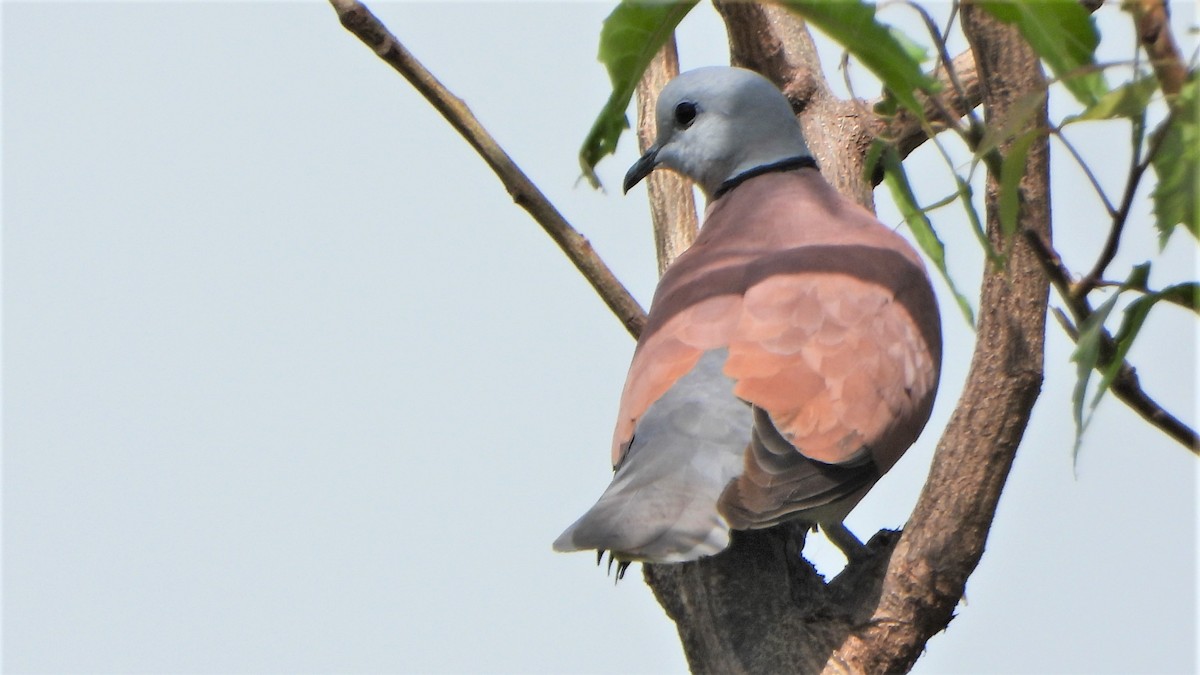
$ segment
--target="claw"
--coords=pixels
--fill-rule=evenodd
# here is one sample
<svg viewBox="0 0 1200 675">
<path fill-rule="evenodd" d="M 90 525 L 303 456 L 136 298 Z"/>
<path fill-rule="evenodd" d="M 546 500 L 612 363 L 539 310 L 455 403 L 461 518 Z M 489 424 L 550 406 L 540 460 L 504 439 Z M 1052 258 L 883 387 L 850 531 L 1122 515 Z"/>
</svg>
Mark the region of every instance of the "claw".
<svg viewBox="0 0 1200 675">
<path fill-rule="evenodd" d="M 616 580 L 621 580 L 624 576 L 626 571 L 631 564 L 631 561 L 620 561 L 617 567 L 617 571 Z"/>
</svg>

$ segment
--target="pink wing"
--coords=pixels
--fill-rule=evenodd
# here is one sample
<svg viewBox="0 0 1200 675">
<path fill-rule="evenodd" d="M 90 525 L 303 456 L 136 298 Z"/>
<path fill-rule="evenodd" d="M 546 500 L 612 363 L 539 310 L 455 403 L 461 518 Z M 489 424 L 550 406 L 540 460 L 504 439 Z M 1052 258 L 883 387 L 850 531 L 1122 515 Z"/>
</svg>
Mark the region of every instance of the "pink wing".
<svg viewBox="0 0 1200 675">
<path fill-rule="evenodd" d="M 836 195 L 815 173 L 755 178 L 711 207 L 699 240 L 667 270 L 656 295 L 647 330 L 635 353 L 623 394 L 613 442 L 613 462 L 619 464 L 633 437 L 639 418 L 710 350 L 727 349 L 723 372 L 735 382 L 731 395 L 753 405 L 754 431 L 744 455 L 744 470 L 722 495 L 719 507 L 734 529 L 769 525 L 794 512 L 854 502 L 914 443 L 930 413 L 942 358 L 937 303 L 918 257 L 899 236 L 879 224 L 868 212 Z"/>
<path fill-rule="evenodd" d="M 839 520 L 916 439 L 928 416 L 937 379 L 937 358 L 905 307 L 885 288 L 843 275 L 800 275 L 775 276 L 747 290 L 741 321 L 731 343 L 724 371 L 735 380 L 734 394 L 756 406 L 755 438 L 746 451 L 744 473 L 723 493 L 720 508 L 735 529 L 774 524 L 791 513 L 809 510 L 812 520 Z"/>
</svg>

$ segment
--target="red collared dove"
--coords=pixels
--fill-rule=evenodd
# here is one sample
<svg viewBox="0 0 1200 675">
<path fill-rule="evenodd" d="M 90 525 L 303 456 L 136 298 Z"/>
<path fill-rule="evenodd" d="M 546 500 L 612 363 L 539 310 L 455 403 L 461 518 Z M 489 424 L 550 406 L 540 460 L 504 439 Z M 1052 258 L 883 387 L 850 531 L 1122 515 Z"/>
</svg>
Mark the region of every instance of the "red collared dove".
<svg viewBox="0 0 1200 675">
<path fill-rule="evenodd" d="M 793 518 L 820 526 L 850 558 L 862 547 L 840 522 L 917 438 L 930 414 L 938 381 L 942 346 L 936 300 L 920 257 L 903 239 L 859 205 L 841 196 L 821 177 L 786 98 L 765 78 L 748 70 L 716 66 L 683 73 L 663 89 L 656 108 L 657 140 L 625 176 L 626 191 L 657 167 L 670 168 L 694 180 L 710 199 L 697 241 L 668 267 L 658 286 L 622 394 L 612 448 L 615 478 L 596 504 L 555 541 L 558 551 L 595 550 L 620 563 L 619 574 L 629 562 L 684 562 L 715 554 L 728 547 L 731 529 L 765 528 Z"/>
</svg>

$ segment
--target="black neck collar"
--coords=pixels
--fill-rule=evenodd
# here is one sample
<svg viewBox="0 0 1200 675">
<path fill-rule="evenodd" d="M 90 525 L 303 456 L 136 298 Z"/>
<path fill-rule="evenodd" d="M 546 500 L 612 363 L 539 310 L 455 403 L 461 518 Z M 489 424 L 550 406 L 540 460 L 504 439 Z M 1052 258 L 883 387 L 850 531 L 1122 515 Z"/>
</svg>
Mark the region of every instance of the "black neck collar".
<svg viewBox="0 0 1200 675">
<path fill-rule="evenodd" d="M 808 167 L 820 170 L 814 158 L 810 156 L 799 156 L 782 160 L 766 165 L 762 165 L 746 171 L 724 181 L 713 194 L 712 199 L 715 200 L 721 197 L 745 181 L 767 173 L 789 171 L 801 168 Z"/>
</svg>

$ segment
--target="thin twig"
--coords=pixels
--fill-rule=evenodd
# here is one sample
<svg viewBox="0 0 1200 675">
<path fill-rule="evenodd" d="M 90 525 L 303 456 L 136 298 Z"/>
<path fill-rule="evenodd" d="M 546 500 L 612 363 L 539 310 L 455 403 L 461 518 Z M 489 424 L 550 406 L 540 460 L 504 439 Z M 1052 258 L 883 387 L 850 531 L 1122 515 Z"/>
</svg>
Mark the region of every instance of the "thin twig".
<svg viewBox="0 0 1200 675">
<path fill-rule="evenodd" d="M 950 34 L 958 19 L 960 4 L 959 0 L 952 0 L 949 14 L 947 15 L 945 27 L 941 31 L 941 35 L 945 36 Z M 959 92 L 966 96 L 965 92 Z"/>
<path fill-rule="evenodd" d="M 968 93 L 959 78 L 953 62 L 948 52 L 944 34 L 940 31 L 929 12 L 911 0 L 907 0 L 906 4 L 920 15 L 923 20 L 930 38 L 934 43 L 938 51 L 940 67 L 945 69 L 945 76 L 952 85 L 958 98 L 962 100 L 969 100 Z M 975 107 L 969 107 L 964 110 L 964 114 L 968 119 L 970 129 L 977 130 L 982 128 L 982 124 L 975 112 Z M 939 112 L 946 116 L 947 121 L 957 132 L 958 128 L 957 120 L 949 120 L 949 114 L 935 97 L 931 102 L 938 103 Z"/>
<path fill-rule="evenodd" d="M 1144 157 L 1138 157 L 1140 143 L 1136 143 L 1131 161 L 1131 166 L 1120 205 L 1112 216 L 1110 231 L 1100 255 L 1090 271 L 1071 291 L 1072 295 L 1082 297 L 1092 290 L 1103 275 L 1107 267 L 1115 257 L 1119 248 L 1120 238 L 1133 205 L 1133 201 L 1142 178 L 1162 146 L 1167 133 L 1159 133 L 1154 136 Z M 1159 128 L 1164 132 L 1173 121 L 1176 111 L 1173 107 L 1171 112 Z"/>
<path fill-rule="evenodd" d="M 343 26 L 357 37 L 410 82 L 465 139 L 494 171 L 514 201 L 528 212 L 558 245 L 634 337 L 640 335 L 646 320 L 645 312 L 600 258 L 587 239 L 569 224 L 535 185 L 517 166 L 471 112 L 464 102 L 449 92 L 399 41 L 363 4 L 354 0 L 330 0 Z"/>
<path fill-rule="evenodd" d="M 1116 376 L 1110 384 L 1110 389 L 1115 396 L 1136 412 L 1144 419 L 1193 452 L 1200 455 L 1200 438 L 1195 431 L 1170 413 L 1145 393 L 1141 386 L 1135 370 L 1128 362 L 1123 361 Z M 1047 276 L 1073 316 L 1076 325 L 1082 325 L 1092 314 L 1092 309 L 1085 296 L 1072 296 L 1071 275 L 1056 251 L 1035 232 L 1026 229 L 1023 234 L 1036 254 Z M 1099 357 L 1096 368 L 1102 371 L 1110 365 L 1116 353 L 1116 345 L 1107 329 L 1100 326 Z M 1067 334 L 1074 340 L 1078 340 L 1078 332 L 1067 329 Z M 1066 329 L 1065 317 L 1058 317 Z"/>
<path fill-rule="evenodd" d="M 887 122 L 880 135 L 894 141 L 902 159 L 928 140 L 930 128 L 935 133 L 955 125 L 957 120 L 979 105 L 983 97 L 973 53 L 968 50 L 955 57 L 947 68 L 938 67 L 939 71 L 949 70 L 954 72 L 954 78 L 944 72 L 939 72 L 936 77 L 941 86 L 955 92 L 960 86 L 965 95 L 961 97 L 956 95 L 944 100 L 937 95 L 927 95 L 918 91 L 917 96 L 924 106 L 924 116 L 928 121 L 929 130 L 923 125 L 921 120 L 906 111 L 900 111 Z M 868 106 L 872 107 L 879 101 L 871 101 Z"/>
<path fill-rule="evenodd" d="M 1051 130 L 1051 134 L 1058 140 L 1073 158 L 1089 180 L 1098 196 L 1102 201 L 1110 218 L 1115 218 L 1117 212 L 1094 173 L 1071 142 L 1064 135 L 1061 127 Z"/>
<path fill-rule="evenodd" d="M 1067 315 L 1061 308 L 1056 307 L 1051 310 L 1052 314 L 1063 330 L 1071 339 L 1074 342 L 1078 340 L 1079 335 L 1078 330 Z"/>
</svg>

